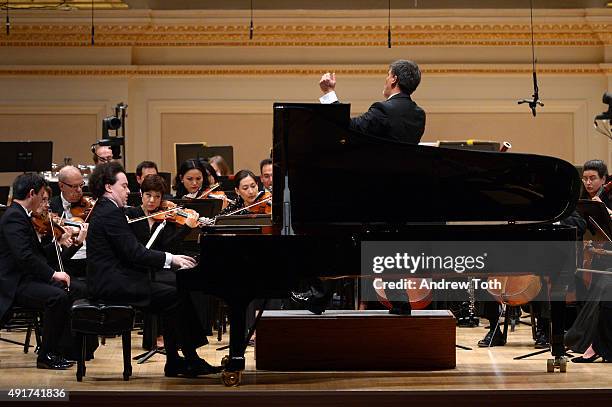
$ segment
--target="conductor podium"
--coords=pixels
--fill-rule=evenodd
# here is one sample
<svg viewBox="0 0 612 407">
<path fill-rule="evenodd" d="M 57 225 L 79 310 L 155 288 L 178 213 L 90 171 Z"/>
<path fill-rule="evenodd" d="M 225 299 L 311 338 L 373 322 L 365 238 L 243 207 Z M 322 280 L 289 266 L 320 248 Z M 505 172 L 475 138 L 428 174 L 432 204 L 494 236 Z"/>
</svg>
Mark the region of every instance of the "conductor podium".
<svg viewBox="0 0 612 407">
<path fill-rule="evenodd" d="M 448 310 L 415 310 L 410 317 L 391 315 L 385 310 L 354 311 L 348 310 L 329 310 L 321 315 L 315 315 L 307 311 L 265 311 L 258 323 L 255 356 L 257 369 L 281 371 L 327 371 L 350 370 L 354 371 L 423 370 L 453 369 L 456 365 L 455 348 L 456 331 L 454 316 Z"/>
</svg>

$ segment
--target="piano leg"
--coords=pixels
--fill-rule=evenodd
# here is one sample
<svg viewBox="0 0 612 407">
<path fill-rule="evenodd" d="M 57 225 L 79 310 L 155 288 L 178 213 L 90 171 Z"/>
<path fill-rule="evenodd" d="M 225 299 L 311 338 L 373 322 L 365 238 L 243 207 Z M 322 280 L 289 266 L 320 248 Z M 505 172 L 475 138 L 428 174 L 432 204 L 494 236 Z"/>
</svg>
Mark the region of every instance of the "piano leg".
<svg viewBox="0 0 612 407">
<path fill-rule="evenodd" d="M 246 315 L 248 304 L 238 300 L 236 301 L 228 301 L 230 312 L 230 332 L 229 357 L 224 357 L 222 361 L 223 368 L 222 377 L 223 384 L 227 386 L 238 386 L 241 380 L 242 372 L 245 368 L 245 358 L 244 356 L 247 344 L 245 339 L 246 323 Z"/>
<path fill-rule="evenodd" d="M 553 358 L 547 360 L 547 372 L 554 372 L 557 368 L 561 373 L 566 373 L 567 363 L 567 357 L 565 356 L 564 333 L 565 308 L 566 300 L 567 286 L 562 282 L 560 278 L 553 278 L 550 290 L 551 322 L 551 336 L 550 345 Z"/>
</svg>

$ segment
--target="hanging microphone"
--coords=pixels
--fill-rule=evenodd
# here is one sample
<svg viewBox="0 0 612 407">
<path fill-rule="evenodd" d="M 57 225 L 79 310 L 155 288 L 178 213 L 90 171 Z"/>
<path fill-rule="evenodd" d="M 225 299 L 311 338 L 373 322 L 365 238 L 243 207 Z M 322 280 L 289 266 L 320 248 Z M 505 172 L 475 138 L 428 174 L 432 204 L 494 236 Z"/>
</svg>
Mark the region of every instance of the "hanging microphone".
<svg viewBox="0 0 612 407">
<path fill-rule="evenodd" d="M 523 99 L 516 102 L 519 104 L 527 103 L 532 112 L 532 116 L 536 117 L 536 107 L 538 106 L 543 107 L 544 105 L 539 99 L 539 93 L 537 81 L 537 75 L 534 70 L 533 75 L 534 94 L 532 95 L 532 99 Z"/>
</svg>

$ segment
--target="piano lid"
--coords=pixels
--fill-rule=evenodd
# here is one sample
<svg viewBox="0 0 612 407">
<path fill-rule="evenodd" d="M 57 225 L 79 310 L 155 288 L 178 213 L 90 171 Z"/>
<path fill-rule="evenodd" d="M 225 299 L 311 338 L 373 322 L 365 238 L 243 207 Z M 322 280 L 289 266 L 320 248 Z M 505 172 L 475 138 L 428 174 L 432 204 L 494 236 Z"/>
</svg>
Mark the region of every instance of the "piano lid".
<svg viewBox="0 0 612 407">
<path fill-rule="evenodd" d="M 291 219 L 294 230 L 299 233 L 300 227 L 324 224 L 399 224 L 419 222 L 478 221 L 545 222 L 556 221 L 567 216 L 574 210 L 579 195 L 581 182 L 574 166 L 563 160 L 551 157 L 528 154 L 471 151 L 405 144 L 364 135 L 349 130 L 349 105 L 338 104 L 328 105 L 314 104 L 274 103 L 274 164 L 273 223 L 282 225 L 283 191 L 287 172 L 291 203 Z"/>
</svg>

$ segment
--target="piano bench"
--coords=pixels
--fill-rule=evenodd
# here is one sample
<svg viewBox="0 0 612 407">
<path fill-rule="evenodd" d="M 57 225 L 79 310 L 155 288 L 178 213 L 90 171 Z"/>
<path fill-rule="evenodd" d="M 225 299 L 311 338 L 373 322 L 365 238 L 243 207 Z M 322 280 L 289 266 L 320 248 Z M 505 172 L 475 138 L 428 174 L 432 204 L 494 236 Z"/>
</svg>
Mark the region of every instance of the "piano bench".
<svg viewBox="0 0 612 407">
<path fill-rule="evenodd" d="M 71 309 L 71 332 L 76 335 L 79 346 L 79 359 L 77 362 L 77 381 L 81 382 L 86 373 L 85 360 L 85 342 L 86 335 L 121 335 L 122 339 L 124 369 L 123 372 L 123 378 L 126 382 L 132 374 L 131 357 L 131 332 L 134 322 L 135 311 L 130 305 L 117 305 L 95 302 L 85 299 L 76 300 Z"/>
</svg>

